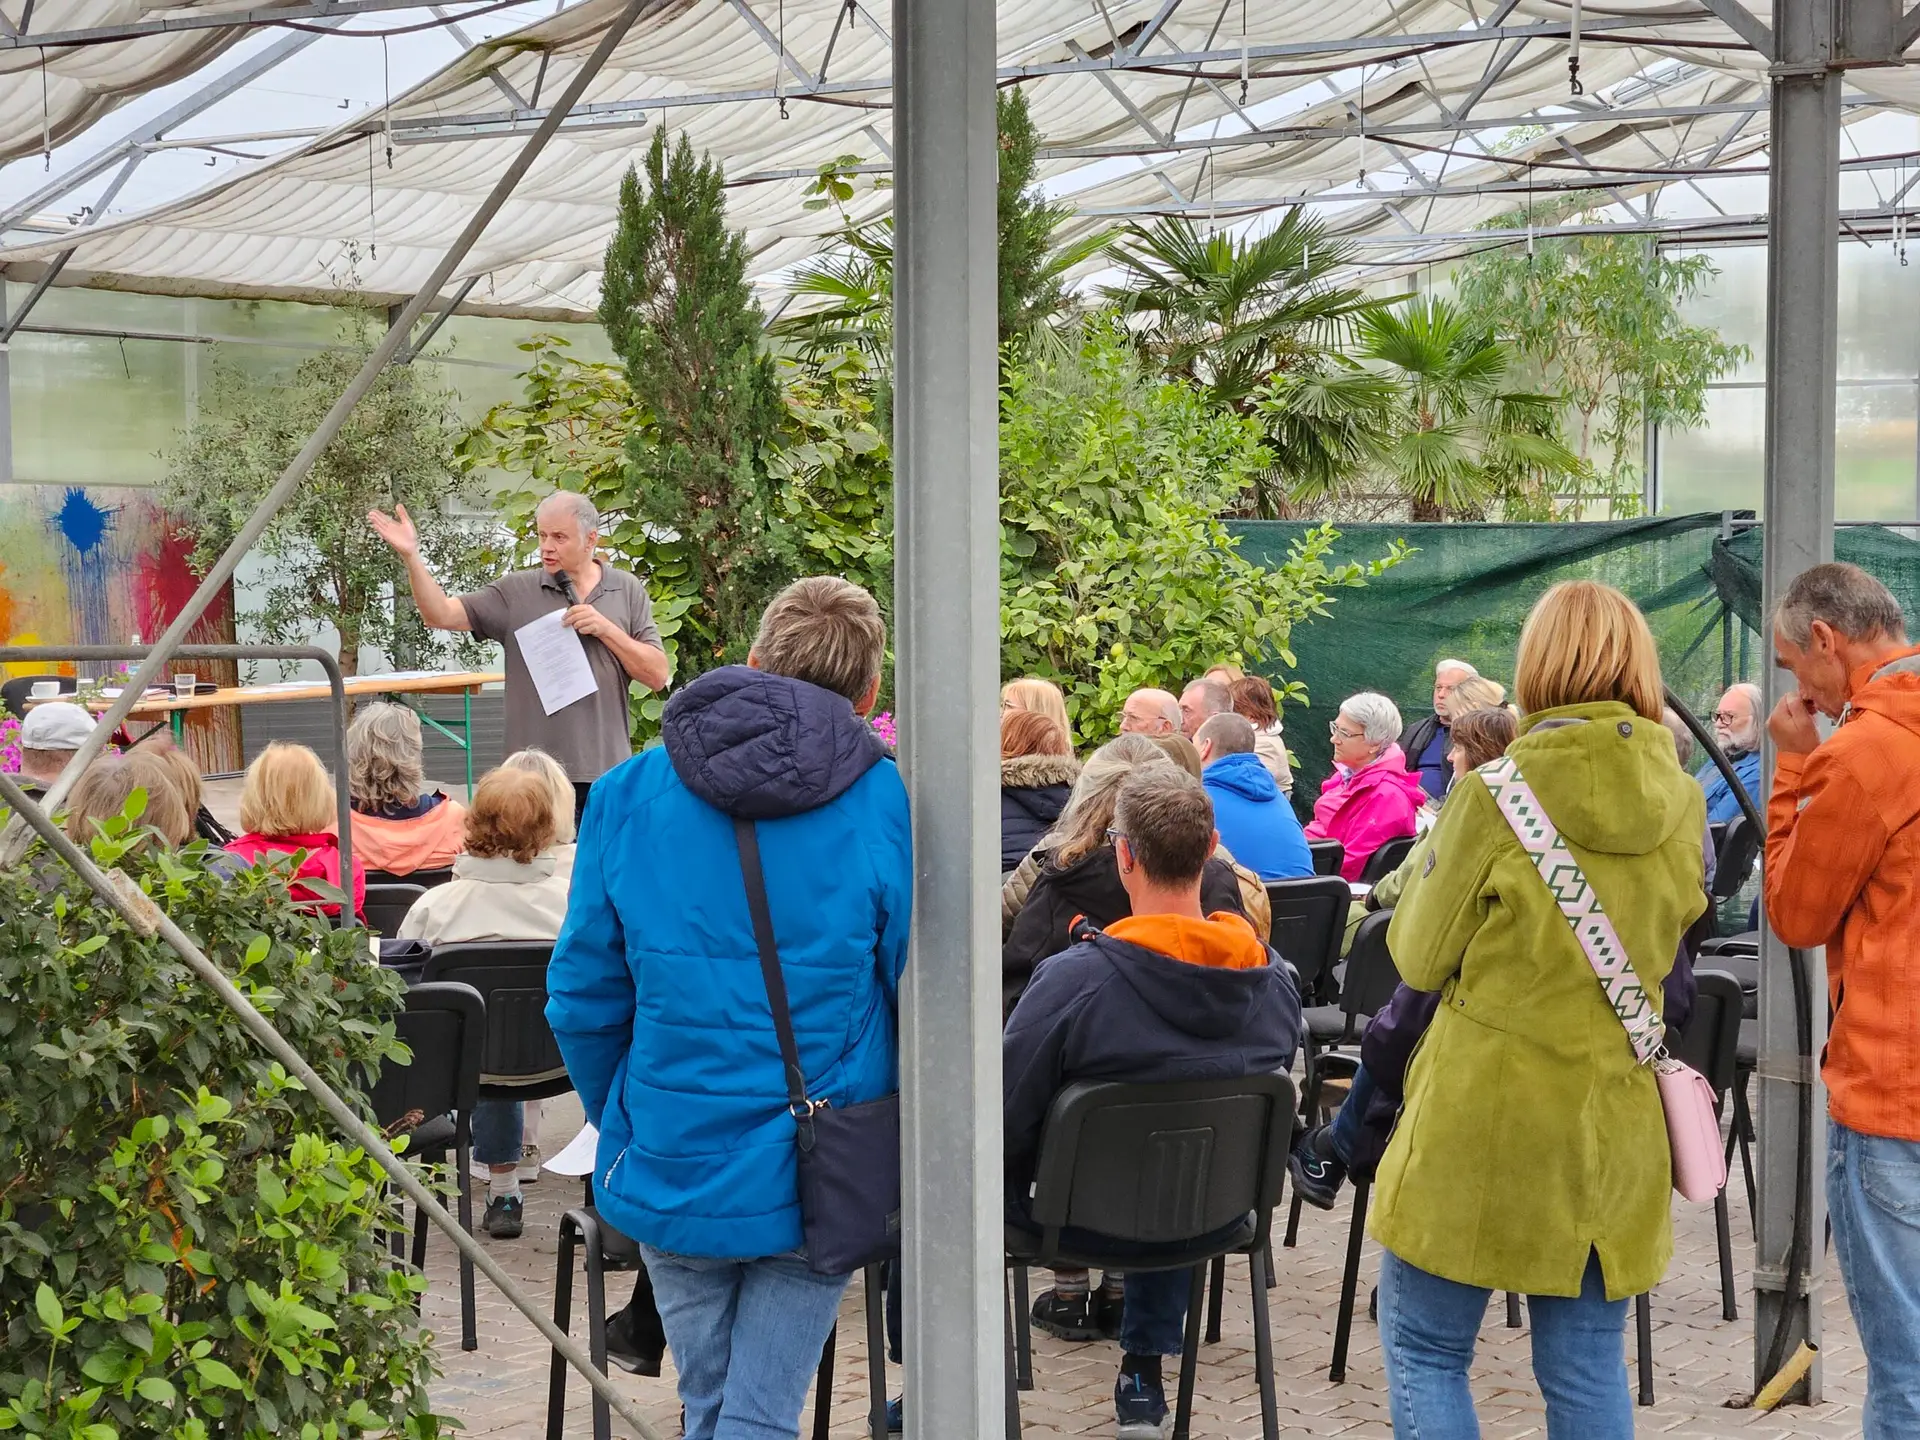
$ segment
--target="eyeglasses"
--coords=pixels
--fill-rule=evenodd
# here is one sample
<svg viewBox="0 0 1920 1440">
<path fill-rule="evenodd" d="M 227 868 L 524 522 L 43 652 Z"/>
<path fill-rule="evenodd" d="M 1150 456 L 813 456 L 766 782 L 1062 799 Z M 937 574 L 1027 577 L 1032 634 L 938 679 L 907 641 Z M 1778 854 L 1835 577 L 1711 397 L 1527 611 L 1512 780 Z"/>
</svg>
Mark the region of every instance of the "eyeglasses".
<svg viewBox="0 0 1920 1440">
<path fill-rule="evenodd" d="M 1109 827 L 1103 833 L 1103 838 L 1110 844 L 1116 841 L 1129 838 L 1126 833 L 1115 828 Z"/>
<path fill-rule="evenodd" d="M 1710 717 L 1715 724 L 1731 728 L 1743 722 L 1746 718 L 1745 714 L 1737 712 L 1717 711 Z"/>
<path fill-rule="evenodd" d="M 1337 720 L 1329 724 L 1330 735 L 1334 738 L 1352 740 L 1365 739 L 1365 731 L 1355 732 L 1342 729 Z"/>
</svg>

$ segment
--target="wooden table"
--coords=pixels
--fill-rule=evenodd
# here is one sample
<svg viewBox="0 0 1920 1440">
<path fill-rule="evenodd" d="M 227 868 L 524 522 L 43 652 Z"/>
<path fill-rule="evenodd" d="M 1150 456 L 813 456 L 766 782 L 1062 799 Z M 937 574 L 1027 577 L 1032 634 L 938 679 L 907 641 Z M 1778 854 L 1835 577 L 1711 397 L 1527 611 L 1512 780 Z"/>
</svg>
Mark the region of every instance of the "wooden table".
<svg viewBox="0 0 1920 1440">
<path fill-rule="evenodd" d="M 406 671 L 348 677 L 343 683 L 347 697 L 389 695 L 403 697 L 458 693 L 464 698 L 462 720 L 444 723 L 422 710 L 419 718 L 461 748 L 465 755 L 467 792 L 471 795 L 474 783 L 472 748 L 472 696 L 484 685 L 504 682 L 503 672 Z M 333 692 L 327 682 L 292 681 L 269 684 L 223 687 L 186 697 L 152 691 L 129 711 L 128 719 L 169 720 L 177 743 L 181 740 L 187 711 L 329 698 Z M 86 702 L 91 711 L 104 712 L 113 703 L 110 697 L 92 697 Z"/>
</svg>

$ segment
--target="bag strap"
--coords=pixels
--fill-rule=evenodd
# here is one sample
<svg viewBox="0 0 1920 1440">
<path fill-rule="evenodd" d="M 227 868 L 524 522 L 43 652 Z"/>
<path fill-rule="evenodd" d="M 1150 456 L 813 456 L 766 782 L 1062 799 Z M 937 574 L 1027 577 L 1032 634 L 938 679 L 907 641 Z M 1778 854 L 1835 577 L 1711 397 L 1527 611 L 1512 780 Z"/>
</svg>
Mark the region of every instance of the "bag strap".
<svg viewBox="0 0 1920 1440">
<path fill-rule="evenodd" d="M 1475 771 L 1489 790 L 1498 809 L 1558 904 L 1621 1023 L 1640 1062 L 1654 1060 L 1664 1045 L 1664 1026 L 1633 970 L 1626 951 L 1597 894 L 1513 758 L 1504 755 Z"/>
<path fill-rule="evenodd" d="M 804 1131 L 810 1132 L 814 1104 L 809 1100 L 794 1033 L 786 987 L 778 956 L 756 829 L 753 821 L 735 816 L 733 825 L 764 982 L 783 1062 L 791 1114 Z"/>
</svg>

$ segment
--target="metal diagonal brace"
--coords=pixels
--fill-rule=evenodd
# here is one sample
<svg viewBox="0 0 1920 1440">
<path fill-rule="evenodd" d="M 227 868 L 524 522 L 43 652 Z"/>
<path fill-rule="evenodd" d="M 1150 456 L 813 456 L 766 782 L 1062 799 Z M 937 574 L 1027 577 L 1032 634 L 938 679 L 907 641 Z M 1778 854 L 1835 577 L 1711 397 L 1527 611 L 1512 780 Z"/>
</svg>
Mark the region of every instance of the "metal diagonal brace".
<svg viewBox="0 0 1920 1440">
<path fill-rule="evenodd" d="M 551 1320 L 447 1210 L 385 1140 L 337 1094 L 187 934 L 148 897 L 128 883 L 117 884 L 52 823 L 50 814 L 26 796 L 12 777 L 0 773 L 0 798 L 29 826 L 120 916 L 141 934 L 159 934 L 244 1025 L 254 1038 L 313 1095 L 339 1126 L 343 1135 L 375 1159 L 395 1185 L 452 1240 L 458 1250 L 492 1281 L 509 1302 L 530 1319 L 559 1354 L 571 1364 L 643 1440 L 661 1439 L 579 1346 Z"/>
<path fill-rule="evenodd" d="M 503 172 L 494 187 L 420 289 L 401 312 L 352 382 L 211 568 L 116 699 L 49 789 L 46 799 L 48 810 L 57 809 L 81 774 L 159 673 L 164 663 L 230 579 L 243 555 L 256 543 L 369 390 L 382 369 L 401 351 L 422 315 L 437 300 L 455 268 L 464 259 L 638 17 L 653 0 L 628 0 L 536 131 Z M 0 866 L 17 861 L 28 837 L 17 814 L 0 837 Z"/>
</svg>

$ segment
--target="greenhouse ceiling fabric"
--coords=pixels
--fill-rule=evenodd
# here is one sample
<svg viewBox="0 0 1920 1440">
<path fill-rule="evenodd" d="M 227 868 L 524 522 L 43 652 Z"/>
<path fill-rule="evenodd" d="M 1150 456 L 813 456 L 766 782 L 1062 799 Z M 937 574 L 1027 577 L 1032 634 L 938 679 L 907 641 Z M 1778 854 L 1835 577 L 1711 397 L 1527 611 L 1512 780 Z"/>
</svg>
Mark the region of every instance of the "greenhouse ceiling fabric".
<svg viewBox="0 0 1920 1440">
<path fill-rule="evenodd" d="M 1355 0 L 1336 6 L 1216 0 L 1001 0 L 1001 83 L 1022 83 L 1044 143 L 1042 174 L 1060 182 L 1082 230 L 1140 214 L 1175 213 L 1224 222 L 1306 200 L 1341 233 L 1377 244 L 1405 236 L 1404 256 L 1419 256 L 1419 233 L 1459 232 L 1524 204 L 1526 190 L 1584 180 L 1622 200 L 1666 181 L 1646 172 L 1737 163 L 1766 145 L 1765 66 L 1731 31 L 1689 0 L 1611 0 L 1583 5 L 1579 97 L 1569 75 L 1568 5 L 1554 0 Z M 469 312 L 572 319 L 593 312 L 619 178 L 663 125 L 725 163 L 731 222 L 746 229 L 755 275 L 766 281 L 818 250 L 843 217 L 808 205 L 808 187 L 824 164 L 885 170 L 891 154 L 889 6 L 882 0 L 661 0 L 639 21 L 461 270 Z M 332 300 L 350 288 L 380 302 L 409 297 L 614 13 L 616 0 L 585 0 L 543 22 L 476 47 L 407 94 L 279 157 L 156 210 L 0 254 L 7 276 L 30 281 L 71 248 L 61 282 L 169 293 Z M 1919 81 L 1898 69 L 1853 73 L 1856 106 L 1920 104 Z M 886 214 L 891 191 L 863 182 L 846 210 L 854 221 Z M 1548 130 L 1524 129 L 1544 107 L 1592 108 L 1592 114 L 1551 113 Z M 1495 156 L 1472 136 L 1476 130 L 1509 136 Z"/>
</svg>

